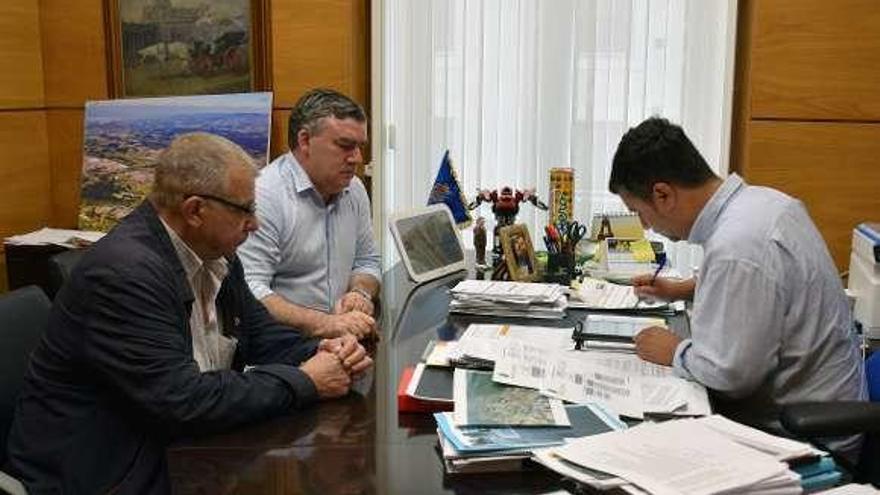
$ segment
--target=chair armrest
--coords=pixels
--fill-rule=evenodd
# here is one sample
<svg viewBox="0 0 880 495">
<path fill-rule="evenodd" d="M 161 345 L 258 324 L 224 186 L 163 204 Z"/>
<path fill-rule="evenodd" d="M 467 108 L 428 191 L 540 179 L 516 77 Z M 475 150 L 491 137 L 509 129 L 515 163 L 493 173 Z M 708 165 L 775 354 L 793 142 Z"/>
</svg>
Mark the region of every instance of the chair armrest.
<svg viewBox="0 0 880 495">
<path fill-rule="evenodd" d="M 820 403 L 807 403 L 787 405 L 782 407 L 781 421 L 784 428 L 791 433 L 801 436 L 812 437 L 840 436 L 876 432 L 880 431 L 880 403 L 857 401 L 839 401 Z"/>
<path fill-rule="evenodd" d="M 22 483 L 16 479 L 2 471 L 0 471 L 0 493 L 11 495 L 27 495 L 27 491 Z"/>
</svg>

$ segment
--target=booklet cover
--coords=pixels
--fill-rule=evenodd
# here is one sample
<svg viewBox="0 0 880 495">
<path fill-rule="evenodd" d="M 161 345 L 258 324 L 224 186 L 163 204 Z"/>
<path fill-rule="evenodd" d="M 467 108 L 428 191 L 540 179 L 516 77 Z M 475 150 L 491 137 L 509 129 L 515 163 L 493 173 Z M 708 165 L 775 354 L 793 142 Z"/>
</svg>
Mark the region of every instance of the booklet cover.
<svg viewBox="0 0 880 495">
<path fill-rule="evenodd" d="M 499 384 L 493 381 L 491 372 L 456 369 L 454 375 L 455 421 L 456 425 L 535 426 L 569 426 L 570 423 L 561 400 L 547 397 L 536 390 Z"/>
<path fill-rule="evenodd" d="M 452 413 L 435 413 L 435 418 L 442 433 L 459 452 L 480 452 L 528 449 L 545 446 L 562 444 L 565 438 L 574 438 L 625 429 L 626 425 L 612 413 L 598 404 L 564 406 L 572 426 L 568 427 L 460 427 L 455 425 Z"/>
</svg>

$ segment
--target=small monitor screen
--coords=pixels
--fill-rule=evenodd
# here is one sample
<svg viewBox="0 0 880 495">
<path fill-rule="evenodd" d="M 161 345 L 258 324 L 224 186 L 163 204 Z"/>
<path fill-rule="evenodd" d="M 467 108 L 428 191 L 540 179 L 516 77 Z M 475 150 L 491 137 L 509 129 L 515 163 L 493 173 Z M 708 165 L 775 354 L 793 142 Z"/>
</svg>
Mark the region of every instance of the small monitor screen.
<svg viewBox="0 0 880 495">
<path fill-rule="evenodd" d="M 460 238 L 447 207 L 440 204 L 393 217 L 391 227 L 401 255 L 412 277 L 419 282 L 441 276 L 452 271 L 464 269 L 464 254 Z"/>
</svg>

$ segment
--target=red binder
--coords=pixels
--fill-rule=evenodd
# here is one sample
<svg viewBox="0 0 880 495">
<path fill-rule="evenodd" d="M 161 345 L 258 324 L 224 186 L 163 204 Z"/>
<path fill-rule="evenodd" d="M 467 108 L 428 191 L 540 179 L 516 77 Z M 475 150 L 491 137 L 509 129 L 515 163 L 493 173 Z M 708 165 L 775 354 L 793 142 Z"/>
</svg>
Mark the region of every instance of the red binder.
<svg viewBox="0 0 880 495">
<path fill-rule="evenodd" d="M 407 389 L 412 378 L 415 366 L 407 366 L 402 370 L 397 390 L 397 398 L 398 412 L 403 413 L 428 413 L 444 411 L 452 411 L 454 406 L 452 403 L 437 401 L 432 401 L 415 398 L 407 394 Z"/>
</svg>

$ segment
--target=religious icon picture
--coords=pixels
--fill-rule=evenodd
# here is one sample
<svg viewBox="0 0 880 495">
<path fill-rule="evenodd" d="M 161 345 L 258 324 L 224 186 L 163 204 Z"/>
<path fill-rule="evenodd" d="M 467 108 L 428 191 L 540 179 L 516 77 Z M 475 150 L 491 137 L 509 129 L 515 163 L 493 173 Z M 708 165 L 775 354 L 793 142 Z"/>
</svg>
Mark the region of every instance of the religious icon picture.
<svg viewBox="0 0 880 495">
<path fill-rule="evenodd" d="M 528 229 L 525 224 L 516 224 L 500 228 L 501 243 L 503 255 L 511 280 L 518 281 L 533 281 L 538 278 L 537 267 L 534 251 Z"/>
</svg>

